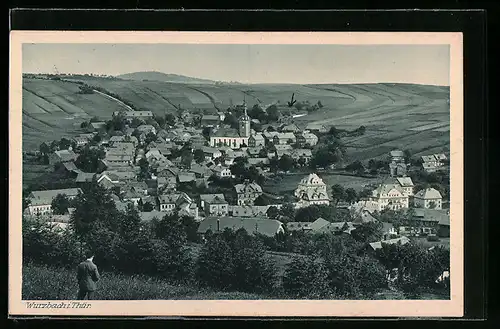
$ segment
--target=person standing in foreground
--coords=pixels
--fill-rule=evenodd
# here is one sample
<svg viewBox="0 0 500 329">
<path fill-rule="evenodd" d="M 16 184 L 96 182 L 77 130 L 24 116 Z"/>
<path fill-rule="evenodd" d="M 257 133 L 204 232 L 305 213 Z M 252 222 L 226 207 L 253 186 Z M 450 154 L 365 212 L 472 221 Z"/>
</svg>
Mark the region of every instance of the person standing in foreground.
<svg viewBox="0 0 500 329">
<path fill-rule="evenodd" d="M 77 279 L 79 286 L 78 299 L 81 300 L 85 299 L 86 296 L 88 300 L 93 299 L 94 293 L 96 289 L 96 282 L 99 281 L 100 277 L 97 267 L 93 262 L 94 257 L 92 253 L 86 253 L 86 260 L 82 262 L 78 265 L 77 272 Z"/>
</svg>

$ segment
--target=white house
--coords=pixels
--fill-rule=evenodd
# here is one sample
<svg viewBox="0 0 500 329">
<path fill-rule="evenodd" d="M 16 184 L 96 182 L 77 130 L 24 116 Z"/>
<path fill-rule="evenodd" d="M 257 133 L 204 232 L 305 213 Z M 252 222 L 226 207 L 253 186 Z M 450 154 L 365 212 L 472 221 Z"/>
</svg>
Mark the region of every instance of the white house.
<svg viewBox="0 0 500 329">
<path fill-rule="evenodd" d="M 376 202 L 378 206 L 378 211 L 382 211 L 384 209 L 389 209 L 394 210 L 405 209 L 409 207 L 409 198 L 404 191 L 399 185 L 395 184 L 382 184 L 372 192 L 371 200 Z"/>
<path fill-rule="evenodd" d="M 296 189 L 294 194 L 299 200 L 296 204 L 296 208 L 306 207 L 312 205 L 328 205 L 330 201 L 327 191 L 326 185 L 320 177 L 313 172 L 306 177 L 301 180 Z"/>
<path fill-rule="evenodd" d="M 54 198 L 59 194 L 64 195 L 70 200 L 74 199 L 82 189 L 78 188 L 71 188 L 69 189 L 48 190 L 40 191 L 32 191 L 28 198 L 29 200 L 28 213 L 31 215 L 47 215 L 52 213 L 51 205 Z"/>
<path fill-rule="evenodd" d="M 418 191 L 413 197 L 415 207 L 419 208 L 423 208 L 442 209 L 442 197 L 439 191 L 433 188 L 429 188 Z"/>
<path fill-rule="evenodd" d="M 217 178 L 228 178 L 232 177 L 232 173 L 230 169 L 227 167 L 220 166 L 216 166 L 212 168 L 212 170 Z"/>
</svg>

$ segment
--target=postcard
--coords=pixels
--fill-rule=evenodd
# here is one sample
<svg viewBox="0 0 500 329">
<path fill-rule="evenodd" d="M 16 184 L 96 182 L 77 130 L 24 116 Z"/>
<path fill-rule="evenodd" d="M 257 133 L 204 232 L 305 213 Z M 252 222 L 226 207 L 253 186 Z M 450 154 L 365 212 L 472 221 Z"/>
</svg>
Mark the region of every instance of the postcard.
<svg viewBox="0 0 500 329">
<path fill-rule="evenodd" d="M 11 31 L 9 133 L 9 315 L 54 316 L 350 317 L 461 317 L 464 311 L 463 270 L 463 57 L 461 33 L 355 32 L 211 32 Z"/>
</svg>

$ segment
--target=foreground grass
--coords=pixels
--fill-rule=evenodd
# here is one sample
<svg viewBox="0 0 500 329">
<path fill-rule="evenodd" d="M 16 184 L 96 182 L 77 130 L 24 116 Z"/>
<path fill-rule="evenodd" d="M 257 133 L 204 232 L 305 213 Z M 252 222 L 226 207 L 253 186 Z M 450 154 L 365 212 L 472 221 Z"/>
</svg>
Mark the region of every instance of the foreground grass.
<svg viewBox="0 0 500 329">
<path fill-rule="evenodd" d="M 164 281 L 142 276 L 128 276 L 111 273 L 101 273 L 101 279 L 98 283 L 98 289 L 95 294 L 95 299 L 100 300 L 203 300 L 217 299 L 222 300 L 236 300 L 269 299 L 265 296 L 238 292 L 218 292 L 207 289 L 201 289 L 197 287 L 184 285 L 174 285 Z M 22 300 L 76 300 L 78 289 L 75 271 L 32 264 L 23 264 Z"/>
</svg>

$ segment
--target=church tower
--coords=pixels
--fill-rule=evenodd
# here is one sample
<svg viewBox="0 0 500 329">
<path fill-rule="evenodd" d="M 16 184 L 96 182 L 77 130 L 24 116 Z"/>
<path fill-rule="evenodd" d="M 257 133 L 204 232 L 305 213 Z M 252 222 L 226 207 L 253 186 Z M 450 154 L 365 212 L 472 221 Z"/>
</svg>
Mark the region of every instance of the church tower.
<svg viewBox="0 0 500 329">
<path fill-rule="evenodd" d="M 249 137 L 250 135 L 250 119 L 248 115 L 247 114 L 247 109 L 246 102 L 244 99 L 244 114 L 239 120 L 239 133 L 240 137 Z"/>
</svg>

